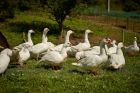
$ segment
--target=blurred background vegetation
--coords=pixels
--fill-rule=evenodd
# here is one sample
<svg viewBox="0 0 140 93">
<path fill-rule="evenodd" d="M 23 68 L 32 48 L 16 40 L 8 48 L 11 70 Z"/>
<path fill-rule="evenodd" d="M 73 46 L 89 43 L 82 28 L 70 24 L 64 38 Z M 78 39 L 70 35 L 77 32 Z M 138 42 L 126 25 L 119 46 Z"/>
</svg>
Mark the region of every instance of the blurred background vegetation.
<svg viewBox="0 0 140 93">
<path fill-rule="evenodd" d="M 49 6 L 45 3 L 48 2 L 61 2 L 58 0 L 0 0 L 0 20 L 3 20 L 7 18 L 13 18 L 14 16 L 14 12 L 17 11 L 25 11 L 31 9 L 35 10 L 38 9 L 45 10 L 43 9 L 49 10 L 45 7 Z M 82 14 L 87 15 L 101 15 L 106 14 L 107 16 L 107 1 L 109 0 L 76 0 L 76 4 L 76 6 L 72 6 L 76 8 L 74 8 L 71 14 L 76 15 Z M 109 15 L 116 15 L 121 13 L 123 15 L 133 16 L 137 16 L 140 15 L 140 1 L 138 0 L 111 0 L 110 3 L 111 11 Z M 61 5 L 57 4 L 54 6 L 57 7 Z M 70 1 L 68 0 L 60 0 L 63 1 Z M 71 1 L 75 1 L 75 0 L 69 0 Z M 131 15 L 130 13 L 131 11 Z"/>
</svg>

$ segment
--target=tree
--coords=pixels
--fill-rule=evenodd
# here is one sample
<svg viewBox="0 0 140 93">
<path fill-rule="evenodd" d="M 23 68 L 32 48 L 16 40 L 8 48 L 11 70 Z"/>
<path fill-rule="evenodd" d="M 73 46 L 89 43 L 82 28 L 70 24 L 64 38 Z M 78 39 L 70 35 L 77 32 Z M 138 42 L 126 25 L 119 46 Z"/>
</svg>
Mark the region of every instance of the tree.
<svg viewBox="0 0 140 93">
<path fill-rule="evenodd" d="M 13 3 L 9 0 L 0 0 L 0 21 L 3 21 L 8 18 L 13 18 L 14 16 L 14 10 Z"/>
<path fill-rule="evenodd" d="M 69 15 L 71 13 L 71 9 L 73 9 L 74 8 L 76 4 L 76 0 L 41 0 L 41 1 L 44 5 L 46 3 L 48 10 L 54 17 L 59 26 L 60 36 L 60 38 L 61 40 L 64 32 L 63 31 L 63 23 L 67 15 Z"/>
</svg>

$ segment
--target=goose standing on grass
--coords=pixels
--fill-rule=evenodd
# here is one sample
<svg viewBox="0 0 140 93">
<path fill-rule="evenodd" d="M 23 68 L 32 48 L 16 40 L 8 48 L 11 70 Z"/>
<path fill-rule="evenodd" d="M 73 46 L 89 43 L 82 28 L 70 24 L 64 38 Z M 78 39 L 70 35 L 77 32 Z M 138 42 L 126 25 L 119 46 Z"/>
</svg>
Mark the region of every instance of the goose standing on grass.
<svg viewBox="0 0 140 93">
<path fill-rule="evenodd" d="M 126 51 L 126 52 L 131 54 L 132 53 L 139 52 L 139 48 L 137 44 L 137 38 L 135 36 L 134 39 L 133 45 L 132 45 L 125 47 L 124 47 Z"/>
<path fill-rule="evenodd" d="M 70 38 L 70 36 L 73 32 L 74 31 L 71 30 L 67 31 L 67 33 L 65 39 L 65 43 L 70 43 L 69 36 Z M 61 44 L 57 45 L 55 48 L 54 46 L 54 50 L 58 51 L 62 51 L 61 50 L 64 44 Z"/>
<path fill-rule="evenodd" d="M 30 53 L 28 49 L 28 47 L 31 47 L 29 46 L 25 46 L 23 47 L 22 48 L 20 52 L 19 50 L 18 60 L 18 64 L 19 62 L 20 66 L 23 66 L 24 62 L 28 60 L 30 57 Z"/>
<path fill-rule="evenodd" d="M 94 75 L 95 74 L 93 70 L 93 69 L 96 65 L 97 66 L 102 63 L 107 61 L 108 60 L 108 56 L 106 54 L 105 47 L 105 43 L 109 43 L 110 42 L 106 39 L 103 39 L 100 44 L 100 54 L 95 55 L 95 54 L 90 55 L 86 56 L 83 56 L 80 60 L 79 58 L 78 63 L 72 63 L 72 65 L 79 66 L 80 67 L 84 67 L 90 69 L 92 71 L 93 71 Z"/>
<path fill-rule="evenodd" d="M 46 62 L 50 63 L 52 66 L 54 70 L 58 70 L 59 65 L 62 63 L 63 63 L 64 59 L 67 57 L 67 53 L 66 48 L 70 46 L 70 43 L 64 43 L 62 48 L 60 52 L 53 50 L 48 51 L 40 60 L 39 62 L 45 61 Z"/>
<path fill-rule="evenodd" d="M 12 49 L 20 51 L 24 45 L 26 45 L 33 46 L 33 42 L 31 38 L 31 34 L 35 32 L 33 30 L 29 30 L 28 33 L 28 41 L 17 46 Z"/>
<path fill-rule="evenodd" d="M 116 41 L 117 40 L 114 40 L 110 43 L 112 44 L 112 48 L 111 46 L 107 51 L 107 54 L 111 54 L 116 53 L 117 48 Z"/>
<path fill-rule="evenodd" d="M 42 38 L 42 42 L 35 45 L 30 48 L 29 50 L 34 58 L 35 56 L 38 61 L 39 54 L 43 52 L 47 51 L 50 46 L 47 42 L 47 40 L 46 35 L 49 30 L 48 28 L 44 28 Z"/>
<path fill-rule="evenodd" d="M 9 64 L 10 60 L 10 56 L 12 56 L 12 50 L 8 49 L 3 49 L 5 50 L 1 51 L 0 56 L 0 74 L 3 74 L 6 70 Z"/>
<path fill-rule="evenodd" d="M 76 60 L 78 60 L 86 56 L 95 55 L 99 55 L 100 53 L 101 48 L 100 50 L 102 44 L 107 52 L 108 50 L 107 44 L 102 41 L 100 44 L 100 46 L 95 46 L 94 48 L 90 48 L 89 50 L 77 52 L 75 55 Z M 108 42 L 111 42 L 110 38 L 106 38 L 107 41 L 108 39 Z M 104 44 L 105 44 L 105 45 L 104 46 Z"/>
<path fill-rule="evenodd" d="M 71 49 L 68 51 L 70 55 L 71 53 L 70 54 L 71 51 L 73 55 L 74 54 L 79 51 L 81 51 L 89 49 L 91 45 L 90 44 L 89 40 L 88 39 L 88 34 L 92 32 L 91 30 L 87 29 L 85 32 L 85 38 L 83 43 L 79 43 L 79 44 L 75 46 L 71 46 Z"/>
<path fill-rule="evenodd" d="M 117 47 L 116 53 L 112 54 L 109 55 L 109 61 L 110 65 L 109 65 L 111 69 L 117 69 L 122 68 L 123 65 L 125 65 L 125 59 L 123 53 L 121 49 L 123 47 L 123 43 L 121 42 L 120 42 Z"/>
</svg>

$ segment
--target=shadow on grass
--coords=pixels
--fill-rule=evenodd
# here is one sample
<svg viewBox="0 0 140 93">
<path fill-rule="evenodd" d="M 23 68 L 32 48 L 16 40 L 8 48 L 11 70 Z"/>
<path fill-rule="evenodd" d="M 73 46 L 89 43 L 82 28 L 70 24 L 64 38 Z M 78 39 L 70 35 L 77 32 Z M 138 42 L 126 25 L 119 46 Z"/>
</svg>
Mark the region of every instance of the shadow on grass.
<svg viewBox="0 0 140 93">
<path fill-rule="evenodd" d="M 36 66 L 36 68 L 43 68 L 49 70 L 55 70 L 52 65 L 50 65 L 46 64 L 48 65 L 44 64 L 46 65 L 43 64 L 41 65 Z M 60 66 L 58 66 L 56 70 L 61 70 L 63 68 Z"/>
<path fill-rule="evenodd" d="M 86 72 L 75 69 L 74 70 L 70 70 L 67 72 L 74 74 L 80 74 L 83 75 L 88 73 Z"/>
<path fill-rule="evenodd" d="M 8 68 L 16 68 L 20 65 L 19 64 L 13 63 L 9 65 Z"/>
</svg>

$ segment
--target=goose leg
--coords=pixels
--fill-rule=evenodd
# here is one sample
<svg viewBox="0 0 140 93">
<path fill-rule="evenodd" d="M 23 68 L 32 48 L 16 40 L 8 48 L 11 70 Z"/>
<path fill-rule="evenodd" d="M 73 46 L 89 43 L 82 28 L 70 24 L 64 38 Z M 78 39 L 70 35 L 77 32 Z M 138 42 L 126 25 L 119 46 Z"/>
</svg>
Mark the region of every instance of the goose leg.
<svg viewBox="0 0 140 93">
<path fill-rule="evenodd" d="M 94 70 L 90 70 L 89 74 L 97 75 L 98 74 L 96 70 L 92 69 Z"/>
<path fill-rule="evenodd" d="M 37 54 L 36 59 L 38 61 L 39 54 Z"/>
</svg>

